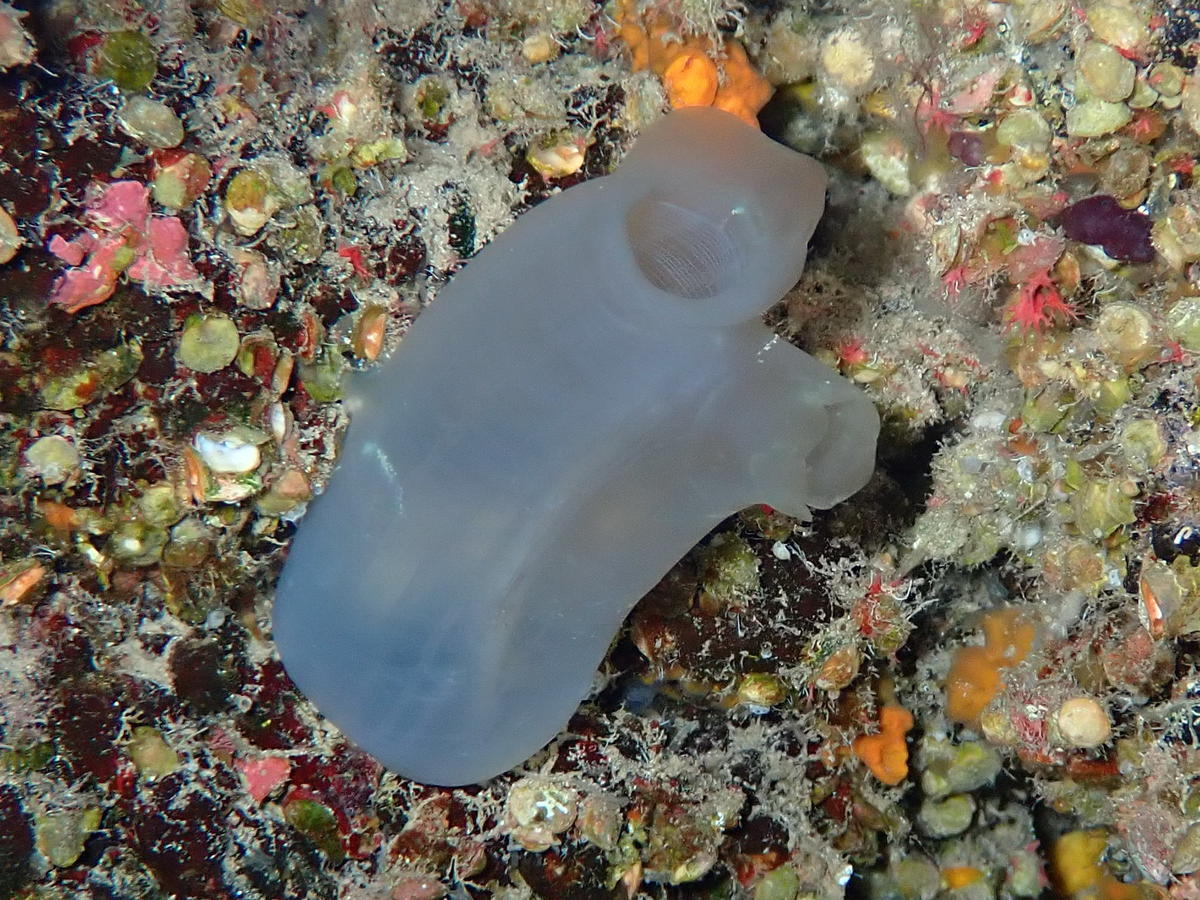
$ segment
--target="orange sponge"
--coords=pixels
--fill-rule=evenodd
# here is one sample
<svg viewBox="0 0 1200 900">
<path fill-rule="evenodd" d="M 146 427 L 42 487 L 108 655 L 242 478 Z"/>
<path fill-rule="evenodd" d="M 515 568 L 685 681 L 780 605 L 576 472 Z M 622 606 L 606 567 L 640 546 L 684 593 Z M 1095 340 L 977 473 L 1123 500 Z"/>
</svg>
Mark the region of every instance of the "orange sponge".
<svg viewBox="0 0 1200 900">
<path fill-rule="evenodd" d="M 900 705 L 890 704 L 880 709 L 880 729 L 878 733 L 860 736 L 853 741 L 852 749 L 878 779 L 887 785 L 897 785 L 908 776 L 908 752 L 905 737 L 914 724 L 913 715 Z"/>
<path fill-rule="evenodd" d="M 947 715 L 954 721 L 966 724 L 975 724 L 983 711 L 1000 690 L 1001 684 L 1000 670 L 1017 664 L 1025 658 L 1032 646 L 1036 631 L 1032 624 L 1020 621 L 1016 610 L 1011 608 L 991 612 L 984 616 L 983 625 L 985 645 L 961 647 L 954 656 L 947 679 Z"/>
<path fill-rule="evenodd" d="M 943 885 L 950 890 L 956 890 L 970 885 L 982 880 L 985 874 L 979 869 L 971 866 L 956 866 L 945 868 L 941 870 Z"/>
<path fill-rule="evenodd" d="M 1112 875 L 1102 857 L 1107 845 L 1107 834 L 1103 829 L 1076 830 L 1064 834 L 1051 846 L 1049 856 L 1049 876 L 1058 896 L 1086 898 L 1103 898 L 1107 900 L 1136 900 L 1149 895 L 1142 891 L 1139 885 L 1122 883 Z"/>
<path fill-rule="evenodd" d="M 630 50 L 634 70 L 649 69 L 662 78 L 672 108 L 691 106 L 713 106 L 724 110 L 757 127 L 756 114 L 773 94 L 769 82 L 755 70 L 742 46 L 731 39 L 718 48 L 711 39 L 700 37 L 680 38 L 677 24 L 661 13 L 641 17 L 636 11 L 636 0 L 623 0 L 620 18 L 620 34 Z"/>
</svg>

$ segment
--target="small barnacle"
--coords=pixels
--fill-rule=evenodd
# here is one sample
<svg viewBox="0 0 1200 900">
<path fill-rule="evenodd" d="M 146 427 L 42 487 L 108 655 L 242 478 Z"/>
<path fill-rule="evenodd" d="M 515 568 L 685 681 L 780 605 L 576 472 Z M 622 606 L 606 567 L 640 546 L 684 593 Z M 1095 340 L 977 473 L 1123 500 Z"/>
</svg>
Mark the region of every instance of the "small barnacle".
<svg viewBox="0 0 1200 900">
<path fill-rule="evenodd" d="M 37 848 L 50 864 L 60 869 L 73 866 L 83 853 L 86 840 L 100 825 L 102 812 L 99 807 L 90 806 L 79 808 L 64 808 L 42 811 L 34 815 Z"/>
<path fill-rule="evenodd" d="M 574 174 L 580 170 L 584 164 L 587 142 L 584 138 L 569 134 L 552 134 L 544 136 L 533 143 L 526 153 L 526 160 L 539 174 L 548 179 L 565 177 Z"/>
<path fill-rule="evenodd" d="M 0 205 L 0 264 L 9 262 L 16 254 L 24 242 L 13 218 L 4 207 Z"/>
<path fill-rule="evenodd" d="M 184 325 L 175 356 L 180 364 L 197 372 L 208 374 L 219 370 L 230 364 L 236 357 L 239 346 L 238 328 L 232 319 L 221 313 L 190 315 Z"/>
<path fill-rule="evenodd" d="M 132 519 L 120 523 L 115 527 L 108 541 L 107 550 L 114 559 L 123 564 L 134 567 L 152 565 L 158 561 L 167 542 L 168 536 L 165 529 L 137 519 Z"/>
<path fill-rule="evenodd" d="M 1138 493 L 1137 485 L 1124 479 L 1110 478 L 1096 478 L 1088 480 L 1072 495 L 1071 502 L 1074 524 L 1082 535 L 1099 540 L 1104 539 L 1123 526 L 1131 524 L 1136 520 L 1132 500 Z"/>
<path fill-rule="evenodd" d="M 25 461 L 30 473 L 40 478 L 44 484 L 51 485 L 62 483 L 78 470 L 81 456 L 73 443 L 60 435 L 50 435 L 39 438 L 25 450 Z"/>
<path fill-rule="evenodd" d="M 47 572 L 45 567 L 33 559 L 21 559 L 0 566 L 0 607 L 11 607 L 36 597 L 40 594 L 34 590 L 40 585 Z"/>
<path fill-rule="evenodd" d="M 1055 727 L 1054 733 L 1067 746 L 1086 749 L 1098 746 L 1106 742 L 1111 735 L 1111 725 L 1108 713 L 1100 703 L 1091 697 L 1083 696 L 1075 696 L 1064 700 L 1059 706 L 1052 720 Z"/>
<path fill-rule="evenodd" d="M 325 353 L 312 362 L 302 362 L 299 369 L 299 378 L 305 389 L 314 400 L 323 403 L 333 402 L 341 398 L 343 390 L 343 379 L 345 369 L 341 356 L 335 353 Z"/>
<path fill-rule="evenodd" d="M 1156 340 L 1154 322 L 1143 308 L 1132 302 L 1118 301 L 1106 305 L 1102 310 L 1094 327 L 1099 344 L 1108 357 L 1127 371 L 1135 371 L 1154 359 L 1158 352 L 1158 344 Z"/>
<path fill-rule="evenodd" d="M 1139 76 L 1136 81 L 1132 95 L 1128 98 L 1127 102 L 1132 109 L 1140 111 L 1147 111 L 1160 100 L 1158 93 L 1149 85 L 1145 77 Z M 1135 128 L 1138 127 L 1135 120 Z"/>
<path fill-rule="evenodd" d="M 388 320 L 387 309 L 376 303 L 359 312 L 355 320 L 352 339 L 352 348 L 356 356 L 367 361 L 375 361 L 382 351 Z"/>
<path fill-rule="evenodd" d="M 1124 208 L 1136 206 L 1140 198 L 1144 198 L 1146 185 L 1151 172 L 1151 155 L 1145 148 L 1136 146 L 1122 146 L 1103 161 L 1100 171 L 1102 188 L 1119 201 Z"/>
<path fill-rule="evenodd" d="M 1113 133 L 1128 124 L 1133 116 L 1127 104 L 1107 101 L 1100 99 L 1089 99 L 1080 102 L 1068 109 L 1066 117 L 1067 132 L 1071 137 L 1080 138 L 1097 137 Z"/>
<path fill-rule="evenodd" d="M 242 169 L 233 176 L 226 188 L 224 199 L 224 206 L 235 229 L 244 236 L 251 236 L 258 232 L 280 208 L 280 202 L 264 175 L 252 169 Z"/>
<path fill-rule="evenodd" d="M 293 791 L 283 802 L 282 807 L 285 821 L 306 837 L 329 858 L 336 862 L 344 858 L 345 854 L 340 835 L 337 817 L 329 807 L 303 792 Z"/>
<path fill-rule="evenodd" d="M 714 615 L 739 599 L 747 596 L 758 587 L 759 562 L 753 551 L 745 540 L 735 534 L 720 534 L 699 554 L 701 585 L 698 603 L 702 611 L 710 615 Z"/>
<path fill-rule="evenodd" d="M 1033 432 L 1056 433 L 1062 429 L 1070 414 L 1077 404 L 1077 398 L 1068 388 L 1052 383 L 1041 390 L 1029 394 L 1021 408 L 1020 415 L 1022 423 Z"/>
<path fill-rule="evenodd" d="M 521 47 L 523 56 L 531 65 L 550 61 L 558 56 L 560 48 L 552 33 L 544 30 L 537 30 L 524 37 Z"/>
<path fill-rule="evenodd" d="M 976 803 L 970 794 L 958 793 L 939 799 L 926 798 L 922 803 L 917 815 L 917 820 L 922 830 L 928 835 L 935 838 L 946 838 L 963 832 L 971 825 L 976 809 Z"/>
<path fill-rule="evenodd" d="M 1154 246 L 1175 269 L 1181 269 L 1187 264 L 1200 259 L 1200 209 L 1189 194 L 1185 194 L 1178 202 L 1173 203 L 1165 216 L 1156 220 L 1152 228 L 1152 240 Z"/>
<path fill-rule="evenodd" d="M 1024 147 L 1042 150 L 1049 146 L 1052 135 L 1051 129 L 1042 113 L 1037 108 L 1020 108 L 1004 116 L 997 127 L 995 133 L 996 142 L 1007 147 Z"/>
<path fill-rule="evenodd" d="M 510 823 L 510 832 L 516 840 L 528 849 L 538 852 L 547 849 L 557 841 L 557 836 L 571 827 L 577 816 L 577 795 L 575 791 L 543 776 L 529 776 L 514 784 L 509 792 L 507 806 Z"/>
<path fill-rule="evenodd" d="M 871 82 L 875 68 L 875 56 L 861 32 L 853 28 L 843 28 L 830 35 L 826 40 L 821 52 L 820 59 L 822 67 L 831 80 L 840 86 L 853 92 L 863 89 Z"/>
<path fill-rule="evenodd" d="M 1186 349 L 1195 352 L 1200 350 L 1200 296 L 1186 296 L 1178 299 L 1169 307 L 1165 315 L 1166 330 L 1169 337 Z"/>
<path fill-rule="evenodd" d="M 135 503 L 137 513 L 142 520 L 153 526 L 168 527 L 179 521 L 184 513 L 174 486 L 168 483 L 159 483 L 147 487 Z"/>
<path fill-rule="evenodd" d="M 238 247 L 230 250 L 230 258 L 238 269 L 237 296 L 239 303 L 249 309 L 260 310 L 269 309 L 274 304 L 281 285 L 281 274 L 277 265 L 268 260 L 266 256 L 256 250 Z"/>
<path fill-rule="evenodd" d="M 949 885 L 943 883 L 943 875 L 933 862 L 921 855 L 914 853 L 901 858 L 897 854 L 893 855 L 888 865 L 887 877 L 891 883 L 887 887 L 894 890 L 897 896 L 905 898 L 933 898 Z M 891 892 L 885 893 L 881 891 L 879 896 L 893 896 Z M 871 896 L 875 896 L 874 889 Z"/>
<path fill-rule="evenodd" d="M 446 109 L 451 96 L 450 89 L 441 81 L 435 78 L 427 78 L 422 80 L 416 85 L 411 94 L 411 101 L 412 105 L 426 124 L 445 124 L 448 120 L 445 116 Z"/>
<path fill-rule="evenodd" d="M 368 168 L 384 162 L 405 161 L 407 157 L 407 148 L 400 138 L 392 136 L 386 136 L 357 144 L 349 154 L 349 159 L 356 168 Z"/>
<path fill-rule="evenodd" d="M 1145 55 L 1152 39 L 1146 18 L 1131 5 L 1112 3 L 1095 3 L 1088 8 L 1086 14 L 1087 23 L 1096 37 L 1120 51 L 1135 57 L 1140 57 Z"/>
<path fill-rule="evenodd" d="M 109 33 L 101 42 L 97 59 L 96 74 L 100 77 L 110 80 L 126 93 L 139 93 L 149 86 L 157 71 L 157 55 L 148 37 L 139 31 L 126 30 Z"/>
<path fill-rule="evenodd" d="M 861 653 L 856 644 L 851 643 L 836 649 L 824 659 L 812 683 L 819 689 L 835 693 L 847 687 L 858 674 L 861 663 Z"/>
<path fill-rule="evenodd" d="M 285 470 L 271 481 L 267 491 L 256 500 L 256 507 L 261 515 L 278 516 L 294 510 L 312 497 L 312 487 L 306 474 L 299 469 L 291 468 Z"/>
<path fill-rule="evenodd" d="M 244 474 L 257 469 L 262 459 L 259 446 L 267 440 L 266 435 L 245 426 L 237 426 L 223 433 L 201 432 L 194 437 L 193 445 L 200 458 L 210 471 L 219 474 Z"/>
<path fill-rule="evenodd" d="M 151 185 L 154 201 L 171 210 L 180 210 L 189 206 L 204 194 L 212 175 L 211 166 L 205 158 L 196 153 L 174 150 L 156 157 L 153 181 Z"/>
<path fill-rule="evenodd" d="M 982 742 L 968 741 L 956 745 L 945 739 L 926 736 L 920 746 L 921 786 L 927 797 L 938 799 L 951 794 L 972 791 L 990 784 L 1001 771 L 1002 763 L 999 754 Z"/>
<path fill-rule="evenodd" d="M 1064 26 L 1070 4 L 1065 0 L 1016 0 L 1013 5 L 1017 17 L 1016 26 L 1030 44 L 1042 43 L 1058 34 Z"/>
<path fill-rule="evenodd" d="M 787 697 L 787 687 L 778 676 L 768 673 L 749 673 L 739 681 L 736 694 L 738 701 L 754 710 L 766 710 L 783 702 Z"/>
<path fill-rule="evenodd" d="M 214 540 L 213 531 L 198 519 L 188 517 L 177 523 L 170 529 L 168 542 L 163 551 L 162 558 L 164 565 L 181 569 L 189 569 L 199 567 L 212 551 Z"/>
<path fill-rule="evenodd" d="M 910 177 L 910 169 L 912 158 L 911 150 L 900 131 L 886 130 L 869 133 L 863 136 L 860 146 L 860 154 L 871 175 L 892 193 L 898 196 L 907 196 L 913 192 L 914 186 Z"/>
<path fill-rule="evenodd" d="M 1151 418 L 1138 418 L 1125 423 L 1117 434 L 1117 441 L 1126 457 L 1136 470 L 1142 471 L 1152 469 L 1162 460 L 1166 453 L 1167 446 L 1158 421 Z"/>
<path fill-rule="evenodd" d="M 795 869 L 791 865 L 785 864 L 773 869 L 765 874 L 755 887 L 753 895 L 754 900 L 791 900 L 800 896 L 801 883 L 800 878 Z"/>
<path fill-rule="evenodd" d="M 128 99 L 117 115 L 118 124 L 129 136 L 151 148 L 160 149 L 174 148 L 184 141 L 185 133 L 182 121 L 176 113 L 163 103 L 140 95 L 136 95 Z"/>
<path fill-rule="evenodd" d="M 1127 99 L 1134 90 L 1136 71 L 1134 64 L 1111 45 L 1097 41 L 1088 41 L 1076 56 L 1075 64 L 1077 76 L 1090 95 L 1100 100 L 1116 103 Z"/>
<path fill-rule="evenodd" d="M 1157 63 L 1151 68 L 1147 77 L 1147 83 L 1161 96 L 1167 98 L 1178 97 L 1184 88 L 1186 76 L 1185 70 L 1169 61 L 1163 61 Z"/>
<path fill-rule="evenodd" d="M 582 839 L 606 851 L 616 850 L 621 835 L 622 819 L 620 803 L 610 795 L 598 792 L 590 792 L 580 801 L 576 822 L 576 831 Z"/>
<path fill-rule="evenodd" d="M 136 341 L 129 341 L 86 360 L 67 373 L 53 376 L 46 380 L 41 389 L 40 396 L 42 405 L 49 409 L 68 411 L 78 409 L 99 400 L 127 382 L 135 375 L 143 359 L 141 344 Z"/>
<path fill-rule="evenodd" d="M 323 237 L 324 231 L 324 222 L 318 210 L 310 203 L 282 211 L 275 219 L 275 226 L 267 237 L 267 245 L 281 257 L 301 263 L 311 263 L 317 260 L 324 247 Z"/>
<path fill-rule="evenodd" d="M 1111 416 L 1123 407 L 1132 398 L 1132 388 L 1129 377 L 1114 378 L 1096 382 L 1089 397 L 1097 413 L 1102 416 Z"/>
<path fill-rule="evenodd" d="M 133 734 L 128 744 L 128 751 L 135 766 L 144 777 L 151 779 L 165 777 L 178 769 L 180 762 L 179 754 L 169 746 L 158 729 L 148 726 L 138 726 L 133 730 Z"/>
</svg>

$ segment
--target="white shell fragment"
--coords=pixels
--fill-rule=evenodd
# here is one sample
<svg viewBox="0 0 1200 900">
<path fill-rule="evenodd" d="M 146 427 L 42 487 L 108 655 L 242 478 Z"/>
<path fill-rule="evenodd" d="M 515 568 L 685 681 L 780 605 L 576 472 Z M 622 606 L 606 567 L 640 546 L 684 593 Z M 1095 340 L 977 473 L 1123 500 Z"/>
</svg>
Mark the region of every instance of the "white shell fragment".
<svg viewBox="0 0 1200 900">
<path fill-rule="evenodd" d="M 223 434 L 216 435 L 204 432 L 197 433 L 192 444 L 203 462 L 212 472 L 224 474 L 242 474 L 252 471 L 258 467 L 261 461 L 261 453 L 258 446 L 262 439 L 250 429 L 235 429 Z"/>
<path fill-rule="evenodd" d="M 732 512 L 759 502 L 796 516 L 837 503 L 863 486 L 873 470 L 878 414 L 864 395 L 821 363 L 770 333 L 759 314 L 795 285 L 824 203 L 822 168 L 715 108 L 677 109 L 645 132 L 615 174 L 572 187 L 528 212 L 465 267 L 417 322 L 395 356 L 351 386 L 353 418 L 332 483 L 301 524 L 278 587 L 273 632 L 288 673 L 320 711 L 389 768 L 416 781 L 446 785 L 482 781 L 519 764 L 555 736 L 590 690 L 597 666 L 631 607 L 704 535 Z"/>
</svg>

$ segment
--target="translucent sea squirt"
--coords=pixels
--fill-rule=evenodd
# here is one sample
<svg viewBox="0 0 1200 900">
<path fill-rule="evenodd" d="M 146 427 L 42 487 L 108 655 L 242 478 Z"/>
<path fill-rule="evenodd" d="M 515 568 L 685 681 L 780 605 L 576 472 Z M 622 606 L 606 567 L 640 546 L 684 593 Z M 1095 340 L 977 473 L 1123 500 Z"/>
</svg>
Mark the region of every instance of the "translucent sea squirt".
<svg viewBox="0 0 1200 900">
<path fill-rule="evenodd" d="M 522 762 L 555 736 L 588 693 L 598 665 L 629 610 L 679 558 L 729 513 L 759 502 L 796 516 L 837 503 L 861 487 L 872 472 L 879 419 L 865 396 L 822 364 L 771 334 L 759 315 L 796 283 L 825 198 L 822 167 L 717 109 L 679 109 L 646 130 L 615 173 L 571 188 L 525 214 L 467 265 L 420 318 L 394 356 L 351 386 L 352 422 L 331 484 L 302 522 L 279 583 L 273 632 L 288 673 L 323 714 L 388 767 L 415 781 L 449 786 L 486 780 Z"/>
</svg>

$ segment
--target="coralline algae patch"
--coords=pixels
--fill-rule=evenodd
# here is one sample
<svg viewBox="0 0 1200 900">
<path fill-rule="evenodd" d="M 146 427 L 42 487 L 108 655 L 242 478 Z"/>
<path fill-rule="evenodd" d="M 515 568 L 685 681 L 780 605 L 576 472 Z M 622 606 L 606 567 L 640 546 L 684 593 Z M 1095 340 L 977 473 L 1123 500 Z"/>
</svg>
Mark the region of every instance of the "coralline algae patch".
<svg viewBox="0 0 1200 900">
<path fill-rule="evenodd" d="M 1194 167 L 1200 145 L 1199 23 L 1187 6 L 1138 2 L 862 3 L 831 11 L 796 3 L 387 0 L 305 3 L 64 0 L 0 6 L 0 855 L 0 896 L 178 898 L 697 897 L 828 898 L 1190 897 L 1200 890 L 1197 640 L 1200 624 L 1195 353 L 1200 353 L 1200 285 Z M 483 786 L 445 791 L 398 780 L 324 723 L 284 675 L 269 636 L 271 587 L 293 528 L 336 460 L 344 380 L 400 345 L 407 326 L 462 262 L 531 203 L 615 167 L 633 136 L 688 90 L 754 96 L 774 90 L 758 119 L 766 132 L 826 162 L 832 188 L 803 283 L 766 316 L 770 326 L 868 390 L 886 420 L 878 475 L 857 498 L 806 525 L 759 507 L 730 518 L 680 561 L 636 609 L 604 662 L 595 694 L 540 758 Z M 641 30 L 665 64 L 642 69 L 620 26 Z"/>
</svg>

